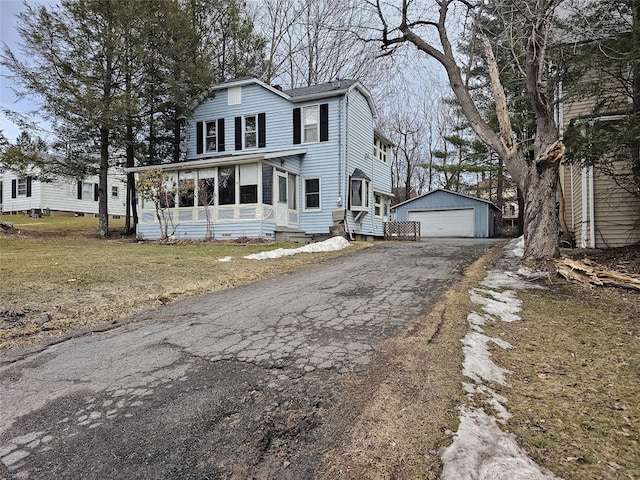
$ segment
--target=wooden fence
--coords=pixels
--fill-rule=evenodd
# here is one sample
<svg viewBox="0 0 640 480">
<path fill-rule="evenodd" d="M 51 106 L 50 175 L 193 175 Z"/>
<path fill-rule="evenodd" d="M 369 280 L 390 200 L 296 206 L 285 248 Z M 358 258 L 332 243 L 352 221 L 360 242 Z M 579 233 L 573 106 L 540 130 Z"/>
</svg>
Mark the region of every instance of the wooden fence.
<svg viewBox="0 0 640 480">
<path fill-rule="evenodd" d="M 400 222 L 397 221 L 393 222 L 384 222 L 384 240 L 391 240 L 418 241 L 420 240 L 420 222 L 414 221 L 408 221 Z"/>
</svg>

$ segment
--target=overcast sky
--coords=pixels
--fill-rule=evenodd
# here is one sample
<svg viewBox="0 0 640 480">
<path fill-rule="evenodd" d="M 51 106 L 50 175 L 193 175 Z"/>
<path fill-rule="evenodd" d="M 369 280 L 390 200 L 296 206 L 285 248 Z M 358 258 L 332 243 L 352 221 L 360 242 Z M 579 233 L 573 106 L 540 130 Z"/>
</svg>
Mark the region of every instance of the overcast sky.
<svg viewBox="0 0 640 480">
<path fill-rule="evenodd" d="M 16 19 L 16 15 L 25 8 L 22 0 L 0 0 L 0 43 L 9 47 L 13 53 L 19 56 L 21 53 L 18 48 L 19 37 L 15 29 Z M 36 106 L 26 100 L 22 100 L 16 104 L 16 98 L 12 90 L 13 83 L 10 79 L 5 77 L 10 73 L 3 67 L 0 67 L 0 105 L 3 109 L 7 109 L 21 112 L 25 112 L 31 110 Z M 6 138 L 13 142 L 19 133 L 18 127 L 9 120 L 4 114 L 0 112 L 0 130 L 2 130 Z M 56 1 L 42 0 L 26 0 L 30 5 L 45 4 L 53 4 L 57 3 Z"/>
</svg>

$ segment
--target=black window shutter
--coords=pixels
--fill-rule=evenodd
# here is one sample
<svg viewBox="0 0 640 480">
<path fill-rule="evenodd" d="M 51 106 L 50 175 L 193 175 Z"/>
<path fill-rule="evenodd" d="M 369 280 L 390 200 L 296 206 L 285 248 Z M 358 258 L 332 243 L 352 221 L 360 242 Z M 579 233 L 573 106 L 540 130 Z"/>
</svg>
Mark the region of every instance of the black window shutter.
<svg viewBox="0 0 640 480">
<path fill-rule="evenodd" d="M 18 180 L 14 179 L 12 181 L 12 194 L 12 198 L 17 198 L 17 181 Z"/>
<path fill-rule="evenodd" d="M 26 182 L 26 195 L 27 197 L 31 197 L 32 195 L 32 177 L 27 177 Z"/>
<path fill-rule="evenodd" d="M 301 144 L 301 108 L 293 108 L 293 144 Z"/>
<path fill-rule="evenodd" d="M 328 104 L 320 104 L 320 142 L 329 141 L 329 136 L 328 113 Z"/>
<path fill-rule="evenodd" d="M 242 150 L 242 117 L 235 117 L 235 150 Z"/>
<path fill-rule="evenodd" d="M 219 152 L 221 152 L 225 151 L 225 122 L 223 118 L 218 120 L 217 128 L 218 126 L 217 135 L 218 144 L 217 148 Z"/>
<path fill-rule="evenodd" d="M 201 121 L 196 123 L 196 128 L 197 154 L 199 154 L 203 153 L 203 122 Z"/>
<path fill-rule="evenodd" d="M 261 112 L 258 116 L 258 148 L 262 148 L 266 147 L 266 114 Z"/>
<path fill-rule="evenodd" d="M 99 199 L 99 188 L 98 184 L 94 184 L 94 201 L 98 201 Z"/>
<path fill-rule="evenodd" d="M 81 200 L 82 198 L 82 181 L 79 180 L 77 183 L 77 199 Z"/>
</svg>

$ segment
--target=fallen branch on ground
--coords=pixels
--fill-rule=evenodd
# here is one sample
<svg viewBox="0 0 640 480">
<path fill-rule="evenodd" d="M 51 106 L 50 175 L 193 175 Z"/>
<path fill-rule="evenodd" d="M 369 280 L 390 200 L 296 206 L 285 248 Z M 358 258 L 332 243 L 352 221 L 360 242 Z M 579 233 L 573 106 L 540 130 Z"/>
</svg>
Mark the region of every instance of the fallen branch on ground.
<svg viewBox="0 0 640 480">
<path fill-rule="evenodd" d="M 640 291 L 640 279 L 633 276 L 627 275 L 617 272 L 603 269 L 593 262 L 588 259 L 580 260 L 573 260 L 568 258 L 564 258 L 556 261 L 556 266 L 558 274 L 570 281 L 575 281 L 588 286 L 611 286 L 636 290 Z"/>
</svg>

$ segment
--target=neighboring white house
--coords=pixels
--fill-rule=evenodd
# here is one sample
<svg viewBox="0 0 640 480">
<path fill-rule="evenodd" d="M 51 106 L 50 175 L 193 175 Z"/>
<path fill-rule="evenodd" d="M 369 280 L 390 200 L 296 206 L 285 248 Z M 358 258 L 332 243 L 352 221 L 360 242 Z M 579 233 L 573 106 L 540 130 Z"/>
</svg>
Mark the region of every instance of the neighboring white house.
<svg viewBox="0 0 640 480">
<path fill-rule="evenodd" d="M 50 182 L 43 182 L 29 176 L 21 177 L 12 171 L 5 169 L 0 177 L 2 197 L 1 210 L 3 214 L 30 213 L 55 215 L 60 214 L 98 214 L 98 176 L 89 176 L 82 180 L 60 177 Z M 108 214 L 114 216 L 120 216 L 125 214 L 126 191 L 125 174 L 108 174 Z"/>
</svg>

